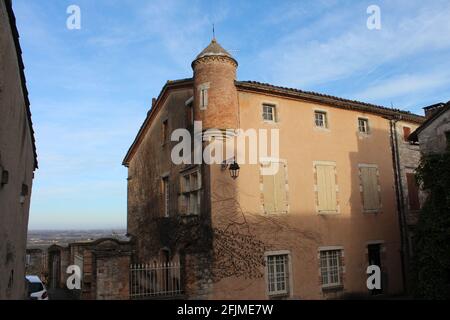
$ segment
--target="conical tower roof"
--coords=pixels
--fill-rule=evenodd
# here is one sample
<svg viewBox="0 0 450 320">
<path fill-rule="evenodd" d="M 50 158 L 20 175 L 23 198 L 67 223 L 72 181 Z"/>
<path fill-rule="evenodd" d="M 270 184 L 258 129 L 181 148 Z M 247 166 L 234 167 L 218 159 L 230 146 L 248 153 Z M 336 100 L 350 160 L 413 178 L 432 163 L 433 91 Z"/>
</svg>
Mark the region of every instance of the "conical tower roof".
<svg viewBox="0 0 450 320">
<path fill-rule="evenodd" d="M 199 59 L 206 57 L 216 56 L 220 56 L 227 57 L 231 59 L 237 64 L 237 62 L 231 54 L 227 51 L 217 42 L 215 38 L 213 38 L 210 44 L 198 55 L 194 61 L 194 62 Z"/>
</svg>

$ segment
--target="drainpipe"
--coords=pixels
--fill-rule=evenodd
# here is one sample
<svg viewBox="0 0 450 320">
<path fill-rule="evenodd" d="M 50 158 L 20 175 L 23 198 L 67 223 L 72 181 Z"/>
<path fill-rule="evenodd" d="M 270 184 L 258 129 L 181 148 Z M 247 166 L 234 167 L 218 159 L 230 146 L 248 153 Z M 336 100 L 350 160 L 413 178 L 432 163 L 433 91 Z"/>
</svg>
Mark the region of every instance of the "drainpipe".
<svg viewBox="0 0 450 320">
<path fill-rule="evenodd" d="M 406 294 L 406 261 L 406 256 L 408 253 L 408 244 L 405 213 L 404 206 L 404 192 L 401 180 L 401 170 L 398 147 L 398 140 L 396 126 L 397 122 L 403 118 L 401 116 L 397 116 L 389 119 L 390 126 L 391 142 L 392 156 L 396 191 L 397 205 L 399 224 L 400 230 L 401 250 L 400 248 L 401 264 L 402 274 L 403 290 Z"/>
</svg>

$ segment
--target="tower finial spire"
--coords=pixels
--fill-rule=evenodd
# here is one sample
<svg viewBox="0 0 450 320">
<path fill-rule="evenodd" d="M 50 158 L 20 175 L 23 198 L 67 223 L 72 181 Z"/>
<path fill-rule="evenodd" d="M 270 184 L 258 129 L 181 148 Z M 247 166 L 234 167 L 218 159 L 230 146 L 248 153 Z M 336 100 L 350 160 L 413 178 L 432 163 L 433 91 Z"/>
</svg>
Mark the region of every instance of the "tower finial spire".
<svg viewBox="0 0 450 320">
<path fill-rule="evenodd" d="M 212 26 L 213 36 L 213 41 L 215 41 L 215 25 L 213 22 Z"/>
</svg>

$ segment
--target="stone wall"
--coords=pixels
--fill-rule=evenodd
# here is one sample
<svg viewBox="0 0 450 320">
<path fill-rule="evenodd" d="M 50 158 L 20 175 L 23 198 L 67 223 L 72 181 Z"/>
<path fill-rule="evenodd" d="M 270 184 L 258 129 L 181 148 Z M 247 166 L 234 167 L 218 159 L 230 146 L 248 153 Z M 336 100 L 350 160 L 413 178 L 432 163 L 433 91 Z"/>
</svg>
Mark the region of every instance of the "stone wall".
<svg viewBox="0 0 450 320">
<path fill-rule="evenodd" d="M 447 110 L 426 127 L 419 133 L 419 142 L 421 150 L 424 154 L 437 153 L 443 153 L 447 148 L 448 143 L 446 136 L 446 132 L 450 132 L 450 109 Z"/>
<path fill-rule="evenodd" d="M 409 226 L 414 226 L 417 222 L 419 211 L 417 210 L 412 210 L 409 205 L 408 186 L 407 179 L 406 177 L 408 173 L 414 173 L 416 168 L 419 164 L 421 156 L 419 147 L 417 144 L 413 144 L 408 141 L 404 139 L 403 131 L 403 127 L 407 127 L 411 129 L 411 133 L 412 132 L 417 129 L 418 125 L 413 125 L 410 123 L 402 122 L 398 122 L 396 126 L 397 132 L 398 150 L 399 154 L 400 166 L 400 174 L 403 192 L 403 206 L 405 210 L 406 221 Z M 424 195 L 419 193 L 419 197 L 423 200 Z"/>
<path fill-rule="evenodd" d="M 130 254 L 124 255 L 112 255 L 96 256 L 96 300 L 125 300 L 129 299 L 129 276 L 130 260 Z"/>
<path fill-rule="evenodd" d="M 42 281 L 46 280 L 48 276 L 48 267 L 47 254 L 46 250 L 38 249 L 27 249 L 26 252 L 27 257 L 26 260 L 26 275 L 36 275 L 40 277 Z"/>
<path fill-rule="evenodd" d="M 29 210 L 30 200 L 35 164 L 33 149 L 33 139 L 27 112 L 27 104 L 21 77 L 21 71 L 18 59 L 18 53 L 9 19 L 11 14 L 10 7 L 10 2 L 0 1 L 0 136 L 0 181 L 0 210 L 0 299 L 21 299 L 25 297 L 25 256 Z"/>
<path fill-rule="evenodd" d="M 81 290 L 78 294 L 78 299 L 89 300 L 124 300 L 129 299 L 129 273 L 131 260 L 131 256 L 133 252 L 131 243 L 108 238 L 87 242 L 73 243 L 69 245 L 70 251 L 70 264 L 73 265 L 77 264 L 82 269 Z"/>
</svg>

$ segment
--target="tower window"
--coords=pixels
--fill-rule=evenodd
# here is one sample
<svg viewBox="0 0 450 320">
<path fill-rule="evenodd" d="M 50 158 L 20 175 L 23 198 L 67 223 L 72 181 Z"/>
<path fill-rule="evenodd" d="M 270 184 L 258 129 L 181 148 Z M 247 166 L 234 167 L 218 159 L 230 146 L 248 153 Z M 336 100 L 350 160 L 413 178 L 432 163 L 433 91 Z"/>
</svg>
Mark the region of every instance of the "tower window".
<svg viewBox="0 0 450 320">
<path fill-rule="evenodd" d="M 200 89 L 200 109 L 206 109 L 208 105 L 208 88 L 204 87 Z"/>
<path fill-rule="evenodd" d="M 275 107 L 274 105 L 264 104 L 263 107 L 263 119 L 264 121 L 275 122 L 276 120 L 275 115 Z"/>
</svg>

